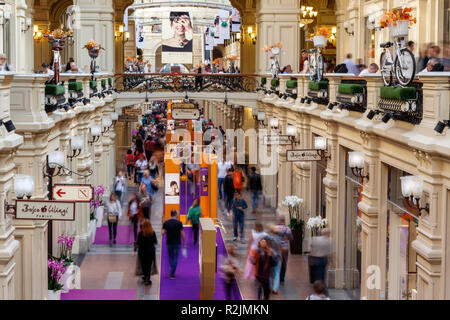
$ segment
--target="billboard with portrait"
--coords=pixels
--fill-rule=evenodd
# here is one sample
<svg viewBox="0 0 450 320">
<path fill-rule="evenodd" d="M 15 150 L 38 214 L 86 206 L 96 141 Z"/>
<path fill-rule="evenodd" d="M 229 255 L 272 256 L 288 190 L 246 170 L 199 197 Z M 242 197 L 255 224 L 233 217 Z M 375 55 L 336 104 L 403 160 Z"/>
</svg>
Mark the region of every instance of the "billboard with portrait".
<svg viewBox="0 0 450 320">
<path fill-rule="evenodd" d="M 175 173 L 166 173 L 165 176 L 165 203 L 168 204 L 179 204 L 180 202 L 180 174 Z"/>
<path fill-rule="evenodd" d="M 173 11 L 169 11 L 163 20 L 162 25 L 162 63 L 167 64 L 167 63 L 178 64 L 191 64 L 193 59 L 193 31 L 192 18 L 189 12 Z"/>
</svg>

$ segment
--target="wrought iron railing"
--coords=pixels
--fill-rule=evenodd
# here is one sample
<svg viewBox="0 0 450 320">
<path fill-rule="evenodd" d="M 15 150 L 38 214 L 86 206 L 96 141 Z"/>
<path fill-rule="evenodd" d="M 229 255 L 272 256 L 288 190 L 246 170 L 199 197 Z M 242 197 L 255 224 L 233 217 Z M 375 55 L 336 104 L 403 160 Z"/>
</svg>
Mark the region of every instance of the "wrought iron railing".
<svg viewBox="0 0 450 320">
<path fill-rule="evenodd" d="M 243 74 L 207 74 L 185 73 L 124 73 L 115 75 L 115 86 L 119 92 L 127 91 L 148 92 L 160 91 L 181 92 L 255 92 L 259 85 L 255 75 Z"/>
</svg>

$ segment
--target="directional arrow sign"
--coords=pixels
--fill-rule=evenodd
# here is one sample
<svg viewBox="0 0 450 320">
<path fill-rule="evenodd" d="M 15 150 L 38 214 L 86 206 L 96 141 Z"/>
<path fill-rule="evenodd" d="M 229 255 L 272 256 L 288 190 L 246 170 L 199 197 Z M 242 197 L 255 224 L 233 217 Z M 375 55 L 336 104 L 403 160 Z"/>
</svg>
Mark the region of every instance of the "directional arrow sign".
<svg viewBox="0 0 450 320">
<path fill-rule="evenodd" d="M 93 198 L 93 193 L 94 195 L 93 189 L 91 185 L 84 185 L 61 184 L 57 185 L 54 185 L 52 191 L 54 201 L 65 201 L 86 202 L 90 202 Z"/>
</svg>

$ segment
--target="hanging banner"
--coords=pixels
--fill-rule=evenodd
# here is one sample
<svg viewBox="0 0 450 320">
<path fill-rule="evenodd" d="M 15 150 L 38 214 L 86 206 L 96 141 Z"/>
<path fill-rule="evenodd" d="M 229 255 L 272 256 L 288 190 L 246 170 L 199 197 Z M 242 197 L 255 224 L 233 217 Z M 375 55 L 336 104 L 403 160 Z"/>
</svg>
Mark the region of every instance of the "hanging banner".
<svg viewBox="0 0 450 320">
<path fill-rule="evenodd" d="M 179 189 L 180 183 L 180 174 L 178 173 L 166 173 L 165 176 L 165 203 L 168 204 L 179 204 L 180 202 L 180 193 Z"/>
<path fill-rule="evenodd" d="M 206 167 L 201 167 L 200 170 L 200 188 L 201 186 L 200 195 L 203 196 L 208 196 L 208 168 Z"/>
<path fill-rule="evenodd" d="M 232 10 L 231 21 L 232 19 L 231 31 L 234 33 L 236 33 L 240 32 L 241 23 L 241 19 L 239 11 L 235 8 L 233 8 Z"/>
<path fill-rule="evenodd" d="M 221 36 L 220 21 L 220 16 L 218 15 L 215 16 L 214 24 L 214 28 L 215 32 L 214 33 L 215 45 L 222 44 L 224 44 L 224 40 Z"/>
<path fill-rule="evenodd" d="M 139 24 L 136 28 L 136 47 L 142 49 L 146 48 L 145 47 L 144 27 L 145 26 L 140 25 Z"/>
<path fill-rule="evenodd" d="M 224 40 L 229 40 L 230 38 L 230 34 L 229 15 L 229 11 L 225 10 L 219 10 L 219 17 L 220 21 L 219 22 L 220 34 L 220 38 Z"/>
<path fill-rule="evenodd" d="M 193 59 L 193 29 L 191 19 L 189 12 L 184 12 L 172 11 L 167 13 L 166 17 L 163 18 L 162 27 L 162 63 L 181 64 L 191 64 Z"/>
</svg>

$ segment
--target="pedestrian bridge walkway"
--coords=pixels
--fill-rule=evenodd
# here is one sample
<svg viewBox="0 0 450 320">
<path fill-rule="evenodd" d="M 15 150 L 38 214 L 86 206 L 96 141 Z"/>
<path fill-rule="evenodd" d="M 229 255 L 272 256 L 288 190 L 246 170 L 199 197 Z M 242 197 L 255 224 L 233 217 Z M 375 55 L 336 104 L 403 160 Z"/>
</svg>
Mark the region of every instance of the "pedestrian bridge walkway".
<svg viewBox="0 0 450 320">
<path fill-rule="evenodd" d="M 119 108 L 129 106 L 143 102 L 162 100 L 174 100 L 187 99 L 217 101 L 223 102 L 229 105 L 236 104 L 256 108 L 257 93 L 255 89 L 259 88 L 259 84 L 255 75 L 236 74 L 200 74 L 156 73 L 125 73 L 115 75 L 115 86 L 119 93 L 116 104 Z"/>
</svg>

